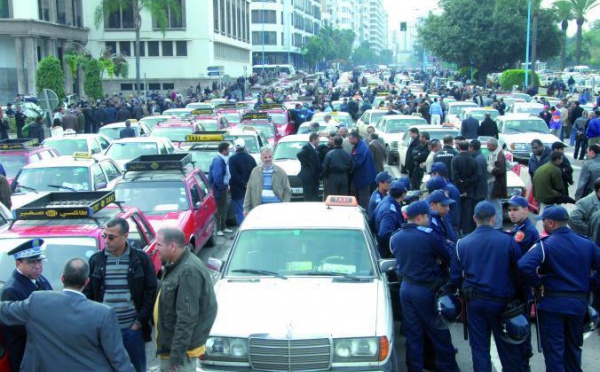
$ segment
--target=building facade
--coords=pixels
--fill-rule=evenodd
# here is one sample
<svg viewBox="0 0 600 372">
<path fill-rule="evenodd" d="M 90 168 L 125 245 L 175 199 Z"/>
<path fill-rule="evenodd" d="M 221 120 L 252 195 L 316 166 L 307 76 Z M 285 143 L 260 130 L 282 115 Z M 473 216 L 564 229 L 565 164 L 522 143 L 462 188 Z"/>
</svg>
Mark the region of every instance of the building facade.
<svg viewBox="0 0 600 372">
<path fill-rule="evenodd" d="M 191 86 L 195 87 L 199 82 L 202 87 L 218 79 L 227 83 L 251 72 L 250 0 L 177 0 L 180 5 L 180 13 L 167 8 L 168 23 L 164 34 L 148 10 L 141 11 L 140 46 L 140 91 L 172 90 L 183 91 Z M 89 34 L 87 47 L 94 57 L 98 57 L 106 50 L 126 56 L 129 65 L 128 78 L 104 79 L 105 93 L 111 94 L 135 90 L 136 69 L 135 64 L 135 40 L 134 15 L 131 10 L 122 9 L 107 17 L 99 27 L 94 26 L 94 11 L 102 0 L 85 0 L 84 24 L 89 25 Z M 209 71 L 209 67 L 222 66 L 222 76 L 214 76 L 216 71 Z"/>
<path fill-rule="evenodd" d="M 62 62 L 64 53 L 71 43 L 83 44 L 87 43 L 88 31 L 84 26 L 82 14 L 82 0 L 0 0 L 0 101 L 12 101 L 17 93 L 31 95 L 37 95 L 36 80 L 36 73 L 39 61 L 43 58 L 52 55 L 58 57 Z M 65 92 L 69 94 L 77 91 L 76 77 L 71 76 L 70 70 L 63 60 L 63 69 L 65 73 Z"/>
<path fill-rule="evenodd" d="M 369 0 L 369 5 L 368 12 L 369 16 L 368 25 L 369 34 L 368 39 L 372 49 L 378 53 L 384 49 L 388 49 L 388 15 L 383 5 L 383 0 Z"/>
<path fill-rule="evenodd" d="M 302 48 L 308 41 L 310 37 L 315 35 L 319 32 L 321 25 L 321 0 L 252 0 L 250 7 L 251 11 L 251 23 L 252 65 L 271 64 L 293 64 L 297 69 L 306 67 L 302 54 Z"/>
<path fill-rule="evenodd" d="M 323 26 L 327 26 L 336 29 L 344 29 L 351 30 L 355 33 L 354 48 L 358 47 L 363 41 L 368 41 L 369 34 L 368 29 L 368 0 L 323 0 L 322 5 L 322 22 Z"/>
</svg>

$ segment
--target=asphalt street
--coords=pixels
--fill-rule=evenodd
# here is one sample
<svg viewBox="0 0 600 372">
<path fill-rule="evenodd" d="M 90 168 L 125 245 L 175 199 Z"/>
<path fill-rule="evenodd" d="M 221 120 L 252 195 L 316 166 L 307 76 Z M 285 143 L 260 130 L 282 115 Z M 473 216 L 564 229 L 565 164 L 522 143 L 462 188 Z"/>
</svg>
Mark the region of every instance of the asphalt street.
<svg viewBox="0 0 600 372">
<path fill-rule="evenodd" d="M 472 371 L 471 352 L 468 342 L 463 339 L 463 325 L 459 323 L 451 326 L 450 330 L 452 335 L 453 344 L 458 350 L 456 357 L 461 371 Z M 600 353 L 596 352 L 600 349 L 600 333 L 596 331 L 586 335 L 583 347 L 582 368 L 585 372 L 595 370 L 600 363 Z M 225 259 L 231 246 L 234 234 L 230 234 L 224 237 L 217 237 L 217 243 L 215 247 L 202 249 L 198 254 L 205 262 L 210 257 Z M 545 371 L 543 354 L 536 352 L 536 344 L 535 327 L 532 326 L 532 337 L 534 356 L 531 360 L 531 371 Z M 397 338 L 395 342 L 395 348 L 399 359 L 400 371 L 406 371 L 405 358 L 405 338 L 397 332 Z M 158 371 L 158 361 L 155 356 L 155 346 L 152 342 L 147 344 L 147 354 L 149 371 Z M 575 183 L 570 189 L 570 195 L 574 195 L 582 163 L 573 159 L 567 147 L 566 153 L 574 169 L 574 177 Z M 494 371 L 501 372 L 502 367 L 492 339 L 491 356 Z M 396 179 L 401 175 L 397 166 L 387 168 Z M 530 181 L 525 167 L 522 178 L 527 186 Z M 510 221 L 505 221 L 504 228 L 509 229 L 513 227 Z M 566 205 L 567 209 L 572 209 L 574 205 Z M 399 329 L 399 323 L 396 328 Z"/>
</svg>

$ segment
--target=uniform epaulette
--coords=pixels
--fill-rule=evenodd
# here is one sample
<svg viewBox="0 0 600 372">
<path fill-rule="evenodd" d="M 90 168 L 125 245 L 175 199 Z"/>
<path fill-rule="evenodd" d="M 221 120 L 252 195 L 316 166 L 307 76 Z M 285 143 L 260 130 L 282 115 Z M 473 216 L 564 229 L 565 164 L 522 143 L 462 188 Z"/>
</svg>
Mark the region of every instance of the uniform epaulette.
<svg viewBox="0 0 600 372">
<path fill-rule="evenodd" d="M 397 212 L 397 210 L 394 204 L 390 204 L 390 210 L 394 212 Z"/>
<path fill-rule="evenodd" d="M 426 227 L 422 226 L 420 226 L 416 228 L 418 229 L 416 230 L 422 231 L 429 234 L 433 232 L 433 229 L 431 228 Z"/>
<path fill-rule="evenodd" d="M 537 239 L 535 243 L 539 242 L 537 241 L 542 241 L 550 237 L 550 235 L 546 235 L 548 236 L 541 237 L 538 239 Z"/>
<path fill-rule="evenodd" d="M 576 233 L 576 235 L 577 235 L 584 238 L 588 240 L 591 240 L 590 237 L 582 234 Z"/>
</svg>

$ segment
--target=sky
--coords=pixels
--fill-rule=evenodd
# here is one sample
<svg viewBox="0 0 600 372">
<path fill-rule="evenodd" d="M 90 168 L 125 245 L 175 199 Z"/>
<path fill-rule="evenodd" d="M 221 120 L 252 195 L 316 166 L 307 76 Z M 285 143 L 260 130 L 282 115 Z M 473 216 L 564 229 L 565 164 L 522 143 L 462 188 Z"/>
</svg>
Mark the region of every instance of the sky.
<svg viewBox="0 0 600 372">
<path fill-rule="evenodd" d="M 408 19 L 413 19 L 418 17 L 427 15 L 429 11 L 437 8 L 437 0 L 421 0 L 417 1 L 411 0 L 384 0 L 384 6 L 388 12 L 389 19 L 388 20 L 389 29 L 391 30 L 399 28 L 399 23 Z M 591 22 L 600 18 L 600 5 L 590 12 L 587 18 L 588 23 L 584 24 L 584 31 L 586 28 L 586 24 L 591 24 Z M 568 33 L 570 35 L 574 35 L 576 30 L 576 25 L 574 21 L 569 24 Z M 554 0 L 542 0 L 543 7 L 550 7 Z"/>
</svg>

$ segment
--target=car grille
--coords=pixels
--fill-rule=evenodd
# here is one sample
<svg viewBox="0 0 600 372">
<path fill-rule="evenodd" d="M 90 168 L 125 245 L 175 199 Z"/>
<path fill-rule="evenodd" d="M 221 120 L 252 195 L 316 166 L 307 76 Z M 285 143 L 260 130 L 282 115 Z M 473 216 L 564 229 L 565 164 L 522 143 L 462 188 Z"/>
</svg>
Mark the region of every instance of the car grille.
<svg viewBox="0 0 600 372">
<path fill-rule="evenodd" d="M 301 181 L 298 176 L 288 176 L 291 188 L 302 188 L 302 184 Z"/>
<path fill-rule="evenodd" d="M 329 369 L 331 364 L 331 358 L 332 348 L 331 341 L 329 338 L 293 340 L 279 339 L 250 338 L 249 347 L 250 362 L 252 369 L 266 371 L 316 371 Z"/>
</svg>

